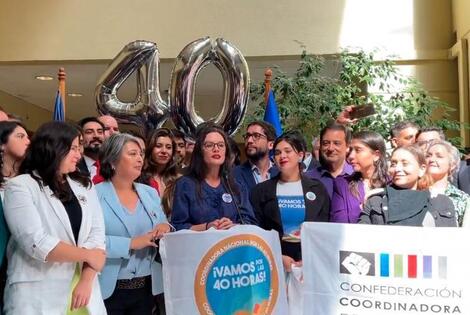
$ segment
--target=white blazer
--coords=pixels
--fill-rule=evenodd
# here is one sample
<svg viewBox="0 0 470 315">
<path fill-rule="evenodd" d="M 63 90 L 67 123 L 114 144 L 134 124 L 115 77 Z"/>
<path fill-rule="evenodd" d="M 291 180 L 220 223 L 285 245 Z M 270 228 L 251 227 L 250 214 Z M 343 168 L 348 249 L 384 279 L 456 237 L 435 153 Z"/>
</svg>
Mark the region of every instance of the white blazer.
<svg viewBox="0 0 470 315">
<path fill-rule="evenodd" d="M 4 214 L 11 233 L 7 249 L 8 266 L 4 302 L 4 308 L 5 314 L 46 314 L 50 315 L 65 314 L 71 290 L 71 282 L 75 269 L 75 263 L 61 263 L 47 262 L 46 258 L 49 253 L 60 241 L 85 248 L 105 248 L 105 237 L 102 210 L 94 188 L 89 189 L 67 177 L 67 179 L 82 208 L 82 221 L 77 243 L 75 242 L 68 214 L 60 200 L 55 197 L 48 186 L 41 188 L 37 182 L 28 174 L 15 177 L 8 182 L 5 192 L 4 209 Z M 106 313 L 98 282 L 98 276 L 94 282 L 88 310 L 91 315 Z"/>
</svg>

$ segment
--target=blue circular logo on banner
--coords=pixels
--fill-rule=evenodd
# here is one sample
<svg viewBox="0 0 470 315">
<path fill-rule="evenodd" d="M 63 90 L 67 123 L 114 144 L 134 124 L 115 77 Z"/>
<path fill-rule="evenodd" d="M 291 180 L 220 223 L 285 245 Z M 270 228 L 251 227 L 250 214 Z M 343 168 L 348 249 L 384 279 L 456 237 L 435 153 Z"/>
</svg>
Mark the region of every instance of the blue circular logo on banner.
<svg viewBox="0 0 470 315">
<path fill-rule="evenodd" d="M 201 314 L 229 315 L 234 314 L 271 314 L 278 295 L 278 279 L 277 269 L 270 249 L 262 239 L 252 235 L 241 235 L 228 238 L 212 247 L 201 261 L 196 274 L 195 285 L 196 301 Z"/>
</svg>

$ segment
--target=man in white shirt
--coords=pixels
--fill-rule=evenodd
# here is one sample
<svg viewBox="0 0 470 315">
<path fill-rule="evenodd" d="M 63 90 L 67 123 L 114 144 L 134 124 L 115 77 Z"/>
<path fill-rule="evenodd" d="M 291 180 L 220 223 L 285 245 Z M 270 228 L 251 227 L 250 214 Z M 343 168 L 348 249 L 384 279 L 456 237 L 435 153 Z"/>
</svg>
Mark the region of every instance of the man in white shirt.
<svg viewBox="0 0 470 315">
<path fill-rule="evenodd" d="M 78 166 L 84 173 L 87 173 L 94 182 L 97 174 L 99 175 L 99 167 L 98 154 L 102 144 L 104 140 L 104 125 L 95 117 L 86 117 L 79 122 L 79 126 L 82 128 L 83 142 L 84 151 L 83 158 L 80 162 Z"/>
</svg>

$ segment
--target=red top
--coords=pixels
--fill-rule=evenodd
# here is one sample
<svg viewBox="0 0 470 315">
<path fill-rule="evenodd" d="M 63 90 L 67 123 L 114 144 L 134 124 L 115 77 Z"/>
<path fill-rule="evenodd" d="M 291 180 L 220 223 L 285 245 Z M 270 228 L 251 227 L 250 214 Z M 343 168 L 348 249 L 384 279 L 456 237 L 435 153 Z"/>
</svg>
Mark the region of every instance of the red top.
<svg viewBox="0 0 470 315">
<path fill-rule="evenodd" d="M 93 165 L 96 167 L 96 174 L 92 179 L 93 184 L 97 185 L 98 184 L 105 181 L 103 177 L 101 176 L 100 171 L 100 161 L 98 160 L 96 160 Z"/>
<path fill-rule="evenodd" d="M 157 181 L 152 177 L 148 180 L 148 185 L 154 188 L 157 192 L 160 197 L 159 185 Z"/>
</svg>

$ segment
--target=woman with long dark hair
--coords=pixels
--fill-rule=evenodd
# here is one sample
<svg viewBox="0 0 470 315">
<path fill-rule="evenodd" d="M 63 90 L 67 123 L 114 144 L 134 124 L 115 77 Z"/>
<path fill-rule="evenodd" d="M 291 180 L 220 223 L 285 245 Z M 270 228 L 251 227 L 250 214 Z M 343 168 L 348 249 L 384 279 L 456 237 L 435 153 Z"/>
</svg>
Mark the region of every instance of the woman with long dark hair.
<svg viewBox="0 0 470 315">
<path fill-rule="evenodd" d="M 230 159 L 230 149 L 227 136 L 222 128 L 209 124 L 198 131 L 197 138 L 190 164 L 188 174 L 177 180 L 175 190 L 171 220 L 176 229 L 190 229 L 198 231 L 203 231 L 210 228 L 227 229 L 238 223 L 251 224 L 256 222 L 248 197 L 248 193 L 244 187 L 238 185 L 230 174 L 231 170 Z"/>
<path fill-rule="evenodd" d="M 4 212 L 11 234 L 7 255 L 9 263 L 4 310 L 6 314 L 64 314 L 76 309 L 95 314 L 106 314 L 96 274 L 101 271 L 106 259 L 105 252 L 104 225 L 101 207 L 94 189 L 89 179 L 77 171 L 77 162 L 81 159 L 79 138 L 80 132 L 78 128 L 70 124 L 59 122 L 51 122 L 43 125 L 35 133 L 20 169 L 20 175 L 9 180 L 5 192 Z"/>
<path fill-rule="evenodd" d="M 430 185 L 432 182 L 432 175 L 426 172 L 426 161 L 424 153 L 418 146 L 412 145 L 413 146 L 399 147 L 393 151 L 390 162 L 390 172 L 391 184 L 382 189 L 375 191 L 368 199 L 361 214 L 359 223 L 382 225 L 425 226 L 439 226 L 453 227 L 457 226 L 456 214 L 453 203 L 446 195 L 442 194 L 432 197 L 429 190 Z"/>
<path fill-rule="evenodd" d="M 142 182 L 147 184 L 156 189 L 162 201 L 163 210 L 168 217 L 170 216 L 174 190 L 175 180 L 181 176 L 179 171 L 178 160 L 176 153 L 176 145 L 171 130 L 165 128 L 161 128 L 154 131 L 150 136 L 146 145 L 145 162 L 143 174 L 142 178 Z"/>
<path fill-rule="evenodd" d="M 24 158 L 26 150 L 30 143 L 28 135 L 24 126 L 20 123 L 16 121 L 1 121 L 0 124 L 0 297 L 3 297 L 4 288 L 6 283 L 6 264 L 3 260 L 9 236 L 9 232 L 4 218 L 3 211 L 4 190 L 7 181 L 17 175 L 20 165 Z M 0 308 L 3 308 L 3 299 L 0 299 Z"/>
<path fill-rule="evenodd" d="M 386 185 L 388 177 L 387 168 L 385 142 L 382 136 L 376 132 L 368 131 L 360 131 L 352 135 L 349 155 L 347 159 L 354 169 L 354 173 L 350 176 L 342 177 L 337 177 L 334 182 L 334 189 L 331 206 L 330 221 L 344 223 L 357 223 L 364 203 L 370 193 L 375 189 L 382 188 Z"/>
<path fill-rule="evenodd" d="M 20 165 L 25 156 L 26 150 L 30 143 L 29 137 L 24 126 L 20 122 L 14 121 L 0 121 L 0 150 L 1 154 L 0 161 L 0 194 L 3 198 L 4 189 L 4 185 L 9 178 L 15 177 L 18 173 Z"/>
<path fill-rule="evenodd" d="M 303 176 L 303 162 L 306 150 L 306 144 L 302 135 L 298 132 L 286 132 L 274 141 L 274 156 L 276 165 L 280 172 L 277 176 L 254 187 L 251 194 L 251 201 L 260 227 L 269 230 L 273 229 L 277 231 L 281 239 L 282 256 L 284 268 L 288 273 L 293 265 L 298 264 L 301 259 L 300 232 L 301 224 L 306 221 L 328 222 L 330 200 L 326 189 L 320 181 Z"/>
</svg>

